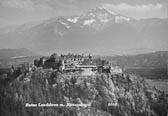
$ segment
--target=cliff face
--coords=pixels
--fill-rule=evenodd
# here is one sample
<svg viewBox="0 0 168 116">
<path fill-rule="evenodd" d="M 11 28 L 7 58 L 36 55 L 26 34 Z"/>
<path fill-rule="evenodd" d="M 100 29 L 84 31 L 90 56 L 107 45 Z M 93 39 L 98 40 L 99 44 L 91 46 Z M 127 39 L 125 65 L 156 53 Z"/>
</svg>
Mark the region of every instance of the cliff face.
<svg viewBox="0 0 168 116">
<path fill-rule="evenodd" d="M 1 79 L 0 90 L 1 94 L 0 95 L 0 115 L 3 116 L 94 116 L 92 115 L 101 116 L 166 116 L 168 112 L 168 102 L 165 97 L 163 93 L 154 88 L 150 87 L 144 80 L 142 77 L 135 75 L 129 75 L 125 74 L 121 75 L 101 74 L 97 74 L 92 76 L 81 76 L 80 74 L 76 73 L 63 74 L 49 70 L 39 69 L 33 73 L 26 76 L 21 75 L 15 79 L 9 82 L 9 80 L 5 79 Z M 58 105 L 63 104 L 61 106 L 40 107 L 40 104 L 48 104 L 56 104 Z M 40 103 L 38 107 L 25 107 L 26 104 L 37 104 Z M 81 107 L 73 106 L 68 106 L 68 104 L 73 105 L 71 104 L 77 105 L 81 104 L 89 106 L 87 107 L 79 106 Z"/>
</svg>

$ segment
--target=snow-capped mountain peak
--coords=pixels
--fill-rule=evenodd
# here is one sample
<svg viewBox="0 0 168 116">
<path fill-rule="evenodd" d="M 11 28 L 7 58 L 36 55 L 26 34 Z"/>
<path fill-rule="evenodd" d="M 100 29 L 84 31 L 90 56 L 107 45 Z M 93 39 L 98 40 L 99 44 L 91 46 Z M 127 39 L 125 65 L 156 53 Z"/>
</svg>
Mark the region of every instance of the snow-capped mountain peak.
<svg viewBox="0 0 168 116">
<path fill-rule="evenodd" d="M 73 18 L 69 18 L 66 20 L 73 23 L 77 23 L 79 18 L 80 17 L 74 17 Z"/>
<path fill-rule="evenodd" d="M 130 18 L 122 16 L 116 16 L 115 19 L 115 23 L 121 23 L 125 21 L 128 22 L 131 20 Z"/>
<path fill-rule="evenodd" d="M 110 10 L 104 7 L 97 7 L 87 12 L 80 16 L 70 16 L 61 18 L 60 17 L 57 21 L 68 29 L 72 27 L 77 27 L 81 28 L 86 27 L 92 27 L 93 29 L 100 30 L 104 28 L 105 27 L 107 27 L 109 22 L 113 24 L 114 23 L 122 23 L 130 21 L 130 18 L 117 14 Z"/>
<path fill-rule="evenodd" d="M 51 18 L 53 19 L 46 20 L 35 25 L 30 26 L 30 24 L 26 25 L 19 26 L 19 29 L 18 28 L 14 30 L 18 30 L 18 32 L 23 32 L 19 30 L 27 30 L 28 30 L 37 26 L 38 28 L 42 27 L 46 27 L 53 26 L 54 30 L 54 32 L 58 33 L 62 33 L 57 35 L 62 35 L 66 34 L 69 30 L 72 30 L 78 28 L 89 28 L 87 27 L 94 29 L 98 31 L 102 30 L 107 27 L 108 27 L 112 24 L 117 23 L 121 24 L 122 23 L 129 22 L 131 19 L 125 16 L 123 16 L 119 14 L 115 13 L 109 9 L 103 6 L 101 7 L 97 7 L 87 12 L 83 13 L 83 15 L 75 16 L 62 16 L 55 18 Z M 24 26 L 24 29 L 23 28 Z"/>
<path fill-rule="evenodd" d="M 116 23 L 120 23 L 125 21 L 129 22 L 127 21 L 130 21 L 130 18 L 123 16 L 119 14 L 115 13 L 111 10 L 102 6 L 103 7 L 97 7 L 86 13 L 81 16 L 81 19 L 86 20 L 88 20 L 92 18 L 96 20 L 97 21 L 104 23 L 106 23 L 110 21 L 111 20 L 112 20 Z"/>
<path fill-rule="evenodd" d="M 86 20 L 84 21 L 84 25 L 91 25 L 94 21 L 95 23 L 95 19 L 89 19 L 91 20 Z"/>
<path fill-rule="evenodd" d="M 122 50 L 129 49 L 133 49 L 139 47 L 145 47 L 143 48 L 149 47 L 150 42 L 150 49 L 157 48 L 160 50 L 167 49 L 167 45 L 165 44 L 167 41 L 168 32 L 164 30 L 168 27 L 168 19 L 148 19 L 138 20 L 127 17 L 123 15 L 111 13 L 105 8 L 96 8 L 87 12 L 82 15 L 76 16 L 65 16 L 48 19 L 40 23 L 33 25 L 21 25 L 21 27 L 14 30 L 14 31 L 6 33 L 0 32 L 0 36 L 1 40 L 0 45 L 3 48 L 12 46 L 13 48 L 17 48 L 18 46 L 22 47 L 31 48 L 36 51 L 44 51 L 48 52 L 48 50 L 53 51 L 51 50 L 65 51 L 69 50 L 81 52 L 94 51 L 92 52 L 111 50 L 115 49 L 122 52 Z M 163 38 L 163 43 L 160 39 L 160 37 Z M 23 54 L 18 56 L 24 56 Z"/>
<path fill-rule="evenodd" d="M 67 28 L 69 29 L 70 27 L 67 23 L 60 20 L 59 23 L 63 25 Z"/>
</svg>

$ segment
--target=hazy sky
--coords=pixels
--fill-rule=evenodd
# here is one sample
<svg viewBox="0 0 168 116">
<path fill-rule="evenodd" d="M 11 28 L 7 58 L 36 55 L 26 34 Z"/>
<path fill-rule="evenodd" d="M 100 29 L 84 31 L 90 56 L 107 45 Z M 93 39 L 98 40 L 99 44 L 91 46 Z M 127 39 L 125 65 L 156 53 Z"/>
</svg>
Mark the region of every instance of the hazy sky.
<svg viewBox="0 0 168 116">
<path fill-rule="evenodd" d="M 77 15 L 87 11 L 88 10 L 98 6 L 103 6 L 114 11 L 115 12 L 134 18 L 138 19 L 141 18 L 149 18 L 156 17 L 163 18 L 167 17 L 168 13 L 168 0 L 0 0 L 0 26 L 3 26 L 11 24 L 18 24 L 26 22 L 39 20 L 46 19 L 51 18 L 49 17 L 54 17 L 62 15 Z"/>
</svg>

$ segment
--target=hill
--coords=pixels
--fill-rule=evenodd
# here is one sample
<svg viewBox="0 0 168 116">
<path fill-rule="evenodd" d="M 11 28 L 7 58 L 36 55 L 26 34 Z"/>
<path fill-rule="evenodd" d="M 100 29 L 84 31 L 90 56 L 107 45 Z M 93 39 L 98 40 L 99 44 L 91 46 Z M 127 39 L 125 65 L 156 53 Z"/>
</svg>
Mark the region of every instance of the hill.
<svg viewBox="0 0 168 116">
<path fill-rule="evenodd" d="M 36 59 L 40 57 L 41 55 L 35 53 L 25 48 L 22 48 L 18 49 L 0 49 L 0 70 L 6 68 L 4 69 L 12 67 L 10 66 L 12 65 L 17 65 L 21 64 L 25 62 L 33 63 L 34 59 Z"/>
<path fill-rule="evenodd" d="M 32 52 L 25 48 L 20 48 L 18 49 L 0 49 L 0 59 L 11 58 L 11 59 L 24 57 L 33 56 L 37 56 L 37 54 Z"/>
<path fill-rule="evenodd" d="M 90 76 L 83 76 L 77 73 L 61 73 L 50 70 L 37 69 L 36 71 L 26 76 L 22 75 L 18 77 L 13 77 L 1 79 L 0 90 L 0 100 L 1 104 L 0 110 L 0 114 L 4 116 L 42 116 L 46 115 L 57 116 L 82 116 L 86 115 L 91 116 L 95 115 L 102 116 L 150 116 L 148 115 L 157 116 L 166 116 L 168 112 L 168 102 L 163 92 L 160 91 L 155 88 L 151 87 L 146 83 L 142 77 L 136 75 L 132 75 L 124 74 L 125 75 L 98 74 Z M 83 106 L 78 107 L 74 105 L 80 105 L 83 104 Z M 41 106 L 47 104 L 48 102 L 48 106 Z M 55 103 L 55 106 L 51 105 Z M 28 107 L 24 106 L 27 104 Z"/>
<path fill-rule="evenodd" d="M 111 57 L 106 57 L 104 58 L 111 61 L 115 64 L 120 66 L 121 67 L 126 68 L 124 69 L 128 72 L 136 73 L 146 77 L 147 78 L 167 78 L 167 72 L 168 66 L 167 68 L 168 60 L 168 51 L 156 51 L 158 52 L 146 53 L 147 54 L 130 55 L 117 56 Z"/>
<path fill-rule="evenodd" d="M 112 60 L 116 60 L 117 62 L 117 64 L 121 65 L 119 66 L 135 67 L 167 67 L 168 55 L 168 51 L 156 51 L 158 52 L 147 53 L 145 54 L 131 55 L 115 56 L 110 59 Z"/>
</svg>

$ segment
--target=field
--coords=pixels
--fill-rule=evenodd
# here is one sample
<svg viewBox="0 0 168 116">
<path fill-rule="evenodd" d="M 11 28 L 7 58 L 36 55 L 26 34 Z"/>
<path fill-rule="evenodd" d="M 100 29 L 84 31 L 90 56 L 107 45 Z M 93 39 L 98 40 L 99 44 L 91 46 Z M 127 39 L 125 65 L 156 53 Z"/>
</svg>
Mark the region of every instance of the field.
<svg viewBox="0 0 168 116">
<path fill-rule="evenodd" d="M 164 93 L 168 94 L 168 79 L 146 79 L 146 81 L 150 84 L 148 85 L 154 86 L 160 90 L 166 92 Z"/>
<path fill-rule="evenodd" d="M 168 79 L 168 75 L 167 68 L 153 67 L 127 67 L 125 70 L 126 73 L 129 73 L 138 74 L 148 79 Z"/>
</svg>

